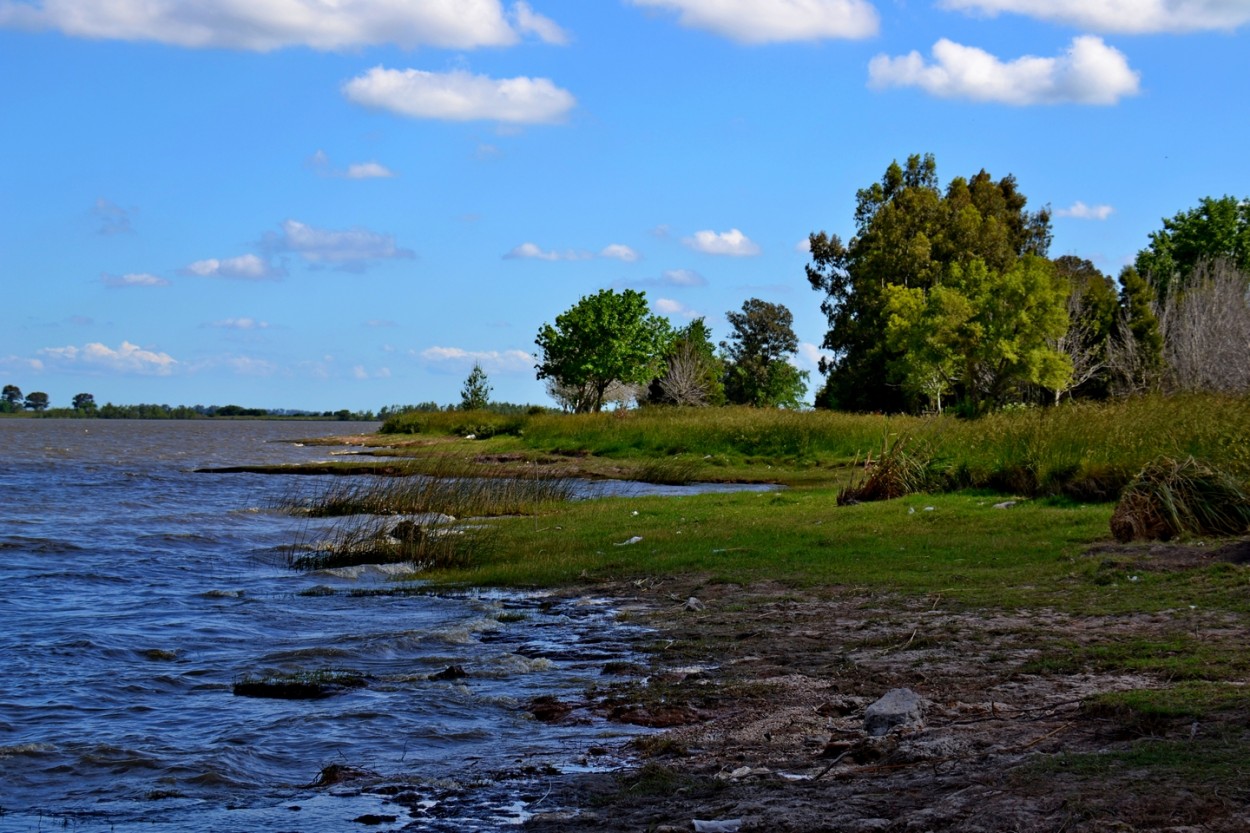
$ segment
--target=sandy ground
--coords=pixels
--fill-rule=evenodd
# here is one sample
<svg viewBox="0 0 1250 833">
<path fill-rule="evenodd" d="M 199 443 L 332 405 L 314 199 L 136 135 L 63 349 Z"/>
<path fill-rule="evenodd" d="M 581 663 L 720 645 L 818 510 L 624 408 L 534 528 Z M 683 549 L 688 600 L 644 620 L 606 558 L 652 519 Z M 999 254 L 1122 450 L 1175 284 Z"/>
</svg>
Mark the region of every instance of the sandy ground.
<svg viewBox="0 0 1250 833">
<path fill-rule="evenodd" d="M 1244 640 L 1246 621 L 1186 611 L 1111 617 L 1077 617 L 1045 611 L 991 612 L 959 610 L 936 598 L 909 601 L 849 593 L 807 593 L 774 586 L 741 587 L 670 580 L 617 586 L 626 613 L 658 629 L 647 676 L 610 677 L 581 704 L 613 718 L 668 728 L 633 747 L 638 764 L 627 772 L 556 777 L 526 831 L 969 831 L 1147 831 L 1243 833 L 1250 830 L 1250 776 L 1237 789 L 1119 769 L 1095 775 L 1066 765 L 1077 755 L 1124 750 L 1147 736 L 1177 740 L 1235 736 L 1250 753 L 1250 719 L 1236 715 L 1216 727 L 1187 720 L 1135 726 L 1082 704 L 1094 693 L 1166 686 L 1168 681 L 1126 673 L 1046 673 L 1038 659 L 1077 645 L 1195 631 L 1211 642 Z M 864 711 L 877 698 L 896 688 L 907 688 L 924 698 L 923 721 L 876 738 L 864 732 Z M 1176 569 L 1211 556 L 1159 550 L 1159 568 Z M 540 717 L 562 720 L 558 706 Z"/>
</svg>

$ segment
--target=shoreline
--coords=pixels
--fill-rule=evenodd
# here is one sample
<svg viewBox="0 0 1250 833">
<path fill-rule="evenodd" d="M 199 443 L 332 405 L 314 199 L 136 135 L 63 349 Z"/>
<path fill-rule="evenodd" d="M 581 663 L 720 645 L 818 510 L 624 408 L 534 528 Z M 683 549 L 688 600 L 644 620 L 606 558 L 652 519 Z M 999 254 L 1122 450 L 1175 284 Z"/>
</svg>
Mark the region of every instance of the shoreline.
<svg viewBox="0 0 1250 833">
<path fill-rule="evenodd" d="M 1213 721 L 1164 720 L 1147 733 L 1126 724 L 1126 715 L 1089 705 L 1101 695 L 1159 685 L 1157 676 L 1118 670 L 1046 673 L 1042 658 L 1074 641 L 1092 643 L 1112 633 L 1163 637 L 1176 623 L 1169 614 L 1082 616 L 1045 611 L 985 611 L 944 603 L 940 597 L 908 598 L 885 594 L 806 592 L 770 583 L 739 588 L 685 577 L 594 588 L 621 600 L 622 609 L 657 630 L 648 677 L 605 685 L 587 698 L 600 713 L 627 710 L 652 717 L 663 732 L 630 744 L 638 763 L 622 772 L 564 775 L 546 781 L 548 812 L 538 807 L 523 829 L 535 833 L 650 830 L 823 831 L 1104 831 L 1232 832 L 1250 829 L 1250 808 L 1221 796 L 1221 784 L 1157 781 L 1132 770 L 1088 772 L 1084 760 L 1128 754 L 1145 736 L 1202 741 L 1239 726 L 1236 715 Z M 874 738 L 864 730 L 864 710 L 887 691 L 911 688 L 924 701 L 924 721 Z M 1236 639 L 1236 628 L 1215 613 L 1196 626 L 1221 639 Z"/>
</svg>

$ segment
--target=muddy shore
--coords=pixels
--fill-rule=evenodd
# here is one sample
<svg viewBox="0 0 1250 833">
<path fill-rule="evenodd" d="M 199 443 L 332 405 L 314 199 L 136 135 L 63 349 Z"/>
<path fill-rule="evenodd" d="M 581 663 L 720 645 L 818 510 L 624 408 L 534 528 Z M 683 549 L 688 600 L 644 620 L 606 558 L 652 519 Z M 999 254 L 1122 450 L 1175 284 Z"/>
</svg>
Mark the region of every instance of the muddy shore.
<svg viewBox="0 0 1250 833">
<path fill-rule="evenodd" d="M 524 829 L 533 833 L 580 831 L 985 831 L 1152 831 L 1250 831 L 1250 785 L 1155 776 L 1129 766 L 1089 766 L 1089 760 L 1116 760 L 1145 741 L 1192 743 L 1196 755 L 1228 742 L 1250 750 L 1250 727 L 1244 714 L 1205 722 L 1182 719 L 1150 721 L 1088 705 L 1094 694 L 1164 686 L 1169 682 L 1144 675 L 1066 668 L 1048 673 L 1046 660 L 1100 641 L 1162 637 L 1181 629 L 1197 631 L 1214 644 L 1244 640 L 1242 622 L 1192 611 L 1110 617 L 1081 617 L 1043 611 L 995 612 L 961 609 L 937 597 L 910 600 L 844 590 L 798 591 L 778 585 L 730 586 L 682 578 L 632 583 L 614 588 L 627 614 L 657 629 L 646 676 L 606 679 L 577 707 L 666 729 L 631 746 L 637 765 L 620 772 L 555 777 Z M 864 709 L 888 691 L 906 687 L 924 699 L 923 721 L 873 738 L 864 731 Z M 557 707 L 543 719 L 563 719 Z"/>
</svg>

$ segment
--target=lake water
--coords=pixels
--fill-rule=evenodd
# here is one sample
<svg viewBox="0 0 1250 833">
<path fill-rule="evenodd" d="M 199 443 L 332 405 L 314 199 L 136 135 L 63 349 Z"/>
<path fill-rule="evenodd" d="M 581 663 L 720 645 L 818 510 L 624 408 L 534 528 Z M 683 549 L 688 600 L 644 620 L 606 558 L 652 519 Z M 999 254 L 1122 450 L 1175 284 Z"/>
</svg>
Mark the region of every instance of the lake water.
<svg viewBox="0 0 1250 833">
<path fill-rule="evenodd" d="M 620 622 L 608 601 L 491 592 L 458 596 L 359 594 L 393 586 L 393 576 L 377 567 L 305 574 L 287 569 L 285 551 L 310 523 L 270 509 L 289 486 L 287 478 L 248 474 L 195 474 L 198 467 L 328 460 L 328 449 L 296 445 L 293 439 L 371 430 L 359 423 L 238 421 L 136 421 L 8 419 L 0 428 L 0 831 L 181 831 L 506 830 L 543 805 L 542 774 L 616 764 L 618 758 L 584 759 L 587 747 L 619 748 L 634 729 L 586 719 L 556 726 L 535 722 L 523 708 L 536 695 L 576 698 L 610 660 L 627 660 L 640 632 Z M 244 676 L 327 669 L 352 670 L 368 677 L 368 687 L 313 702 L 234 696 L 233 684 Z M 377 773 L 380 778 L 315 788 L 320 772 L 333 765 Z M 450 665 L 463 665 L 467 678 L 440 682 L 429 678 Z M 395 819 L 366 827 L 351 822 L 366 815 Z"/>
</svg>

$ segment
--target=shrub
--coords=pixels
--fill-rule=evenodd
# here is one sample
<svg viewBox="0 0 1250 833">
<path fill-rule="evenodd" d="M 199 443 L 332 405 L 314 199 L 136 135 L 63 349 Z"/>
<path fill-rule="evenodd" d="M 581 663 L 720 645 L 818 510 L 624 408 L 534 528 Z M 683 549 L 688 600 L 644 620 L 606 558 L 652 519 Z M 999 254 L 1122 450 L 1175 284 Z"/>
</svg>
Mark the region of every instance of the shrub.
<svg viewBox="0 0 1250 833">
<path fill-rule="evenodd" d="M 1183 460 L 1161 457 L 1147 464 L 1125 490 L 1111 518 L 1111 532 L 1121 542 L 1136 540 L 1168 540 L 1183 533 L 1206 535 L 1238 535 L 1250 530 L 1250 498 L 1241 484 L 1228 474 L 1189 457 Z"/>
</svg>

